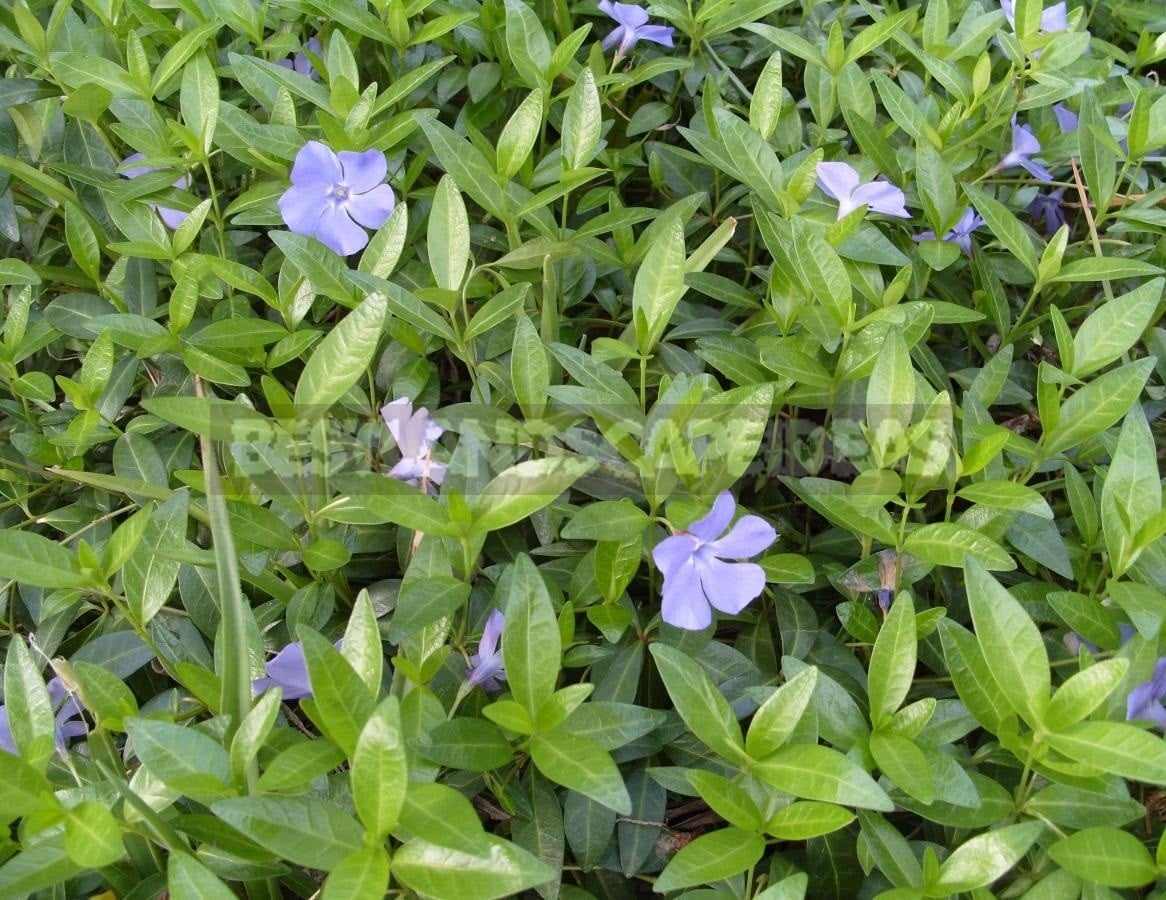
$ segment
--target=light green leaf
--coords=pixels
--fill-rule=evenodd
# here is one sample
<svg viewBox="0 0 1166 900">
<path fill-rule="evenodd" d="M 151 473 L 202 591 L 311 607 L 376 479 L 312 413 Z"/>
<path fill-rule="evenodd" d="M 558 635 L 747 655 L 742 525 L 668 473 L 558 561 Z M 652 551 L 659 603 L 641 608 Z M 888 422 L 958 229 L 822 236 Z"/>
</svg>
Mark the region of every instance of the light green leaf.
<svg viewBox="0 0 1166 900">
<path fill-rule="evenodd" d="M 1060 421 L 1055 429 L 1043 435 L 1044 455 L 1049 458 L 1074 447 L 1104 431 L 1121 419 L 1137 400 L 1156 363 L 1155 358 L 1145 358 L 1106 373 L 1075 392 L 1061 407 Z"/>
<path fill-rule="evenodd" d="M 225 793 L 230 779 L 230 763 L 227 751 L 211 737 L 194 729 L 159 720 L 131 719 L 124 723 L 135 753 L 145 767 L 167 787 L 194 795 L 212 795 Z"/>
<path fill-rule="evenodd" d="M 86 579 L 79 573 L 79 565 L 75 556 L 63 547 L 43 536 L 10 528 L 0 529 L 0 569 L 6 578 L 35 587 L 52 588 L 64 588 L 77 587 L 85 583 Z"/>
<path fill-rule="evenodd" d="M 537 718 L 538 711 L 553 694 L 559 671 L 562 643 L 557 621 L 548 591 L 542 576 L 528 556 L 521 554 L 507 572 L 508 582 L 504 582 L 506 601 L 502 641 L 502 652 L 509 685 L 514 695 L 524 706 L 533 720 Z"/>
<path fill-rule="evenodd" d="M 505 179 L 510 179 L 519 171 L 529 156 L 538 137 L 542 125 L 543 109 L 543 92 L 538 89 L 531 91 L 510 117 L 497 140 L 496 153 L 497 172 Z"/>
<path fill-rule="evenodd" d="M 107 805 L 87 799 L 70 810 L 65 822 L 65 845 L 71 859 L 80 866 L 87 868 L 100 868 L 114 863 L 125 854 L 120 827 Z"/>
<path fill-rule="evenodd" d="M 522 520 L 551 503 L 592 468 L 594 461 L 580 457 L 548 457 L 520 463 L 505 470 L 489 482 L 471 504 L 473 516 L 473 529 L 478 532 L 495 531 Z"/>
<path fill-rule="evenodd" d="M 569 170 L 576 170 L 588 165 L 599 146 L 602 123 L 600 100 L 595 78 L 590 68 L 582 67 L 568 98 L 562 121 L 562 164 Z"/>
<path fill-rule="evenodd" d="M 294 401 L 308 419 L 319 418 L 364 375 L 376 351 L 385 322 L 387 300 L 385 294 L 373 293 L 328 332 L 316 346 L 297 383 Z"/>
<path fill-rule="evenodd" d="M 447 291 L 460 291 L 470 257 L 470 239 L 469 224 L 465 206 L 454 180 L 449 174 L 441 179 L 435 192 L 428 222 L 427 239 L 427 251 L 430 267 L 438 286 Z"/>
<path fill-rule="evenodd" d="M 990 884 L 1013 867 L 1025 854 L 1044 828 L 1040 822 L 1028 822 L 1009 826 L 974 837 L 962 844 L 945 860 L 940 869 L 939 878 L 934 887 L 949 894 L 967 892 Z"/>
<path fill-rule="evenodd" d="M 1061 866 L 1085 880 L 1117 888 L 1136 888 L 1153 881 L 1157 875 L 1157 867 L 1149 851 L 1139 839 L 1128 832 L 1105 825 L 1082 830 L 1063 839 L 1049 848 L 1049 856 Z"/>
<path fill-rule="evenodd" d="M 740 726 L 723 694 L 693 659 L 681 650 L 655 641 L 649 648 L 676 710 L 694 735 L 726 760 L 736 762 L 744 753 L 744 743 Z"/>
<path fill-rule="evenodd" d="M 237 900 L 237 895 L 215 875 L 192 856 L 176 850 L 169 855 L 167 886 L 171 900 Z"/>
<path fill-rule="evenodd" d="M 807 667 L 778 688 L 761 706 L 753 716 L 746 739 L 745 748 L 750 757 L 757 759 L 767 756 L 779 749 L 793 733 L 811 701 L 817 683 L 818 669 L 814 667 Z"/>
<path fill-rule="evenodd" d="M 916 630 L 914 609 L 910 591 L 901 591 L 896 597 L 875 643 L 870 660 L 868 678 L 868 694 L 870 699 L 871 719 L 877 730 L 885 725 L 905 700 L 914 676 L 916 664 Z"/>
<path fill-rule="evenodd" d="M 631 802 L 621 775 L 610 755 L 596 743 L 588 738 L 562 731 L 551 731 L 533 735 L 531 742 L 531 758 L 541 773 L 552 781 L 586 796 L 622 815 L 631 814 Z"/>
<path fill-rule="evenodd" d="M 383 847 L 375 846 L 356 851 L 346 857 L 327 874 L 320 896 L 322 900 L 383 900 L 389 880 L 389 855 Z"/>
<path fill-rule="evenodd" d="M 1038 271 L 1038 259 L 1029 235 L 1013 214 L 1007 207 L 978 188 L 965 184 L 962 188 L 994 235 L 1014 257 L 1018 261 L 1035 277 Z"/>
<path fill-rule="evenodd" d="M 1151 323 L 1166 286 L 1166 279 L 1154 278 L 1134 290 L 1106 302 L 1085 319 L 1073 339 L 1074 351 L 1074 364 L 1070 369 L 1070 374 L 1082 378 L 1113 362 L 1133 345 Z"/>
<path fill-rule="evenodd" d="M 824 746 L 800 744 L 786 747 L 754 765 L 752 772 L 778 789 L 799 797 L 843 805 L 890 812 L 895 806 L 886 794 L 858 764 L 837 751 Z"/>
<path fill-rule="evenodd" d="M 1003 571 L 1016 569 L 1016 562 L 1000 544 L 977 531 L 957 523 L 942 522 L 918 527 L 911 532 L 904 543 L 904 550 L 925 562 L 959 568 L 968 559 L 973 559 L 991 571 Z"/>
<path fill-rule="evenodd" d="M 653 885 L 653 892 L 662 893 L 719 881 L 750 869 L 761 859 L 765 850 L 765 839 L 760 835 L 732 827 L 728 827 L 700 836 L 684 847 L 670 860 Z"/>
<path fill-rule="evenodd" d="M 302 797 L 251 796 L 222 800 L 211 806 L 215 815 L 269 851 L 295 864 L 327 871 L 337 866 L 349 855 L 363 848 L 363 829 L 350 815 L 320 798 Z"/>
<path fill-rule="evenodd" d="M 641 354 L 650 354 L 665 331 L 676 307 L 686 290 L 684 281 L 685 253 L 684 231 L 680 222 L 672 222 L 659 236 L 637 272 L 633 288 L 632 314 L 635 325 L 637 347 Z"/>
<path fill-rule="evenodd" d="M 377 843 L 382 843 L 397 822 L 406 792 L 408 775 L 404 744 L 402 739 L 399 702 L 395 696 L 389 696 L 378 706 L 361 731 L 352 760 L 350 775 L 353 796 L 358 816 Z"/>
<path fill-rule="evenodd" d="M 1114 658 L 1096 663 L 1072 676 L 1061 685 L 1051 699 L 1047 712 L 1046 724 L 1053 730 L 1064 730 L 1087 716 L 1109 697 L 1128 671 L 1129 661 L 1122 658 Z"/>
<path fill-rule="evenodd" d="M 1057 751 L 1070 759 L 1131 780 L 1166 786 L 1166 740 L 1126 723 L 1097 721 L 1081 723 L 1066 730 L 1047 735 L 1047 741 Z"/>
<path fill-rule="evenodd" d="M 468 885 L 472 885 L 473 900 L 492 900 L 517 894 L 554 878 L 554 870 L 512 842 L 486 833 L 482 838 L 483 848 L 476 853 L 432 844 L 417 838 L 408 841 L 397 850 L 393 857 L 392 868 L 394 877 L 419 894 L 439 900 L 465 900 Z"/>
</svg>

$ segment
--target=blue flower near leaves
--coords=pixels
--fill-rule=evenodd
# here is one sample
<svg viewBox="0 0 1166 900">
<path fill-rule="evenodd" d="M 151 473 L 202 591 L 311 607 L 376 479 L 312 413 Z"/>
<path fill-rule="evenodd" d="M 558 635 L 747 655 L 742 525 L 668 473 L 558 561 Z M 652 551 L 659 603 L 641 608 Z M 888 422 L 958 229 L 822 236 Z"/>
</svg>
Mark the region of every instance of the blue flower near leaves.
<svg viewBox="0 0 1166 900">
<path fill-rule="evenodd" d="M 1042 11 L 1039 31 L 1045 33 L 1052 33 L 1064 31 L 1068 29 L 1066 2 L 1059 2 Z M 1000 5 L 1011 27 L 1015 30 L 1015 22 L 1014 5 L 1012 0 L 1000 0 Z"/>
<path fill-rule="evenodd" d="M 432 449 L 444 431 L 432 418 L 424 406 L 413 411 L 411 401 L 407 398 L 401 398 L 381 407 L 381 413 L 402 456 L 389 473 L 391 477 L 416 485 L 423 479 L 438 485 L 442 483 L 446 470 L 445 464 L 433 461 L 431 457 Z"/>
<path fill-rule="evenodd" d="M 1052 175 L 1047 169 L 1030 158 L 1034 154 L 1040 152 L 1041 145 L 1028 126 L 1018 124 L 1014 115 L 1012 122 L 1012 143 L 1011 150 L 1003 158 L 996 169 L 1003 170 L 1015 167 L 1022 167 L 1036 178 L 1042 181 L 1052 181 Z"/>
<path fill-rule="evenodd" d="M 506 677 L 500 645 L 500 639 L 504 622 L 504 615 L 496 610 L 491 612 L 484 627 L 478 651 L 470 657 L 470 666 L 467 672 L 467 680 L 470 685 L 480 686 L 485 690 L 493 692 L 501 689 L 500 681 L 505 681 Z"/>
<path fill-rule="evenodd" d="M 712 608 L 728 614 L 737 614 L 763 591 L 765 580 L 764 570 L 755 563 L 727 561 L 753 557 L 768 548 L 777 538 L 776 530 L 758 515 L 746 515 L 728 530 L 736 508 L 735 500 L 729 491 L 724 491 L 717 498 L 709 514 L 662 541 L 653 550 L 653 558 L 664 579 L 662 594 L 662 618 L 668 624 L 688 630 L 701 630 L 712 622 Z"/>
<path fill-rule="evenodd" d="M 1076 113 L 1066 107 L 1061 102 L 1053 105 L 1053 112 L 1058 124 L 1060 131 L 1065 134 L 1076 132 L 1079 126 L 1079 118 Z"/>
<path fill-rule="evenodd" d="M 318 36 L 312 36 L 304 46 L 304 50 L 296 53 L 292 59 L 277 60 L 276 65 L 291 69 L 299 74 L 314 80 L 319 80 L 319 75 L 308 53 L 310 53 L 318 58 L 323 56 L 323 47 Z"/>
<path fill-rule="evenodd" d="M 959 246 L 964 253 L 970 255 L 972 250 L 972 232 L 984 225 L 984 221 L 973 209 L 968 208 L 952 228 L 942 236 L 942 240 Z M 935 239 L 935 232 L 928 230 L 917 235 L 912 239 L 918 242 Z"/>
<path fill-rule="evenodd" d="M 820 162 L 817 166 L 818 185 L 828 196 L 839 201 L 837 218 L 841 219 L 854 210 L 864 205 L 871 211 L 893 216 L 909 218 L 910 214 L 905 207 L 905 196 L 902 190 L 885 180 L 877 180 L 860 184 L 860 176 L 854 168 L 845 162 Z"/>
<path fill-rule="evenodd" d="M 153 209 L 157 212 L 164 225 L 171 230 L 177 229 L 187 218 L 189 213 L 157 205 L 153 205 Z M 123 169 L 121 173 L 124 177 L 132 179 L 161 169 L 157 166 L 139 165 Z M 190 178 L 186 175 L 182 175 L 173 182 L 173 187 L 184 189 L 190 186 Z M 136 162 L 146 158 L 142 152 L 136 152 L 123 160 L 123 165 Z"/>
<path fill-rule="evenodd" d="M 626 55 L 639 40 L 646 40 L 670 48 L 674 47 L 673 40 L 674 27 L 665 26 L 648 25 L 649 16 L 647 10 L 639 5 L 602 0 L 598 5 L 599 9 L 617 22 L 619 26 L 606 37 L 602 44 L 604 49 L 617 47 L 615 56 L 617 60 Z"/>
<path fill-rule="evenodd" d="M 69 740 L 86 734 L 87 728 L 82 718 L 83 706 L 77 696 L 69 692 L 60 678 L 55 676 L 47 682 L 46 686 L 55 716 L 55 742 L 58 750 L 64 750 Z M 13 754 L 18 753 L 11 730 L 6 705 L 0 705 L 0 749 Z"/>
<path fill-rule="evenodd" d="M 1166 710 L 1161 703 L 1166 697 L 1166 656 L 1158 660 L 1151 679 L 1133 688 L 1127 697 L 1127 720 L 1148 720 L 1153 722 L 1160 728 L 1166 731 Z"/>
<path fill-rule="evenodd" d="M 1059 188 L 1047 194 L 1038 194 L 1031 202 L 1028 207 L 1029 214 L 1035 219 L 1043 219 L 1048 233 L 1053 234 L 1063 225 L 1067 224 L 1067 219 L 1063 204 L 1064 188 Z"/>
<path fill-rule="evenodd" d="M 254 694 L 259 694 L 273 686 L 282 687 L 282 699 L 288 701 L 313 697 L 302 643 L 297 641 L 289 644 L 267 662 L 267 677 L 254 680 L 252 685 Z"/>
<path fill-rule="evenodd" d="M 377 229 L 387 220 L 396 203 L 392 188 L 384 182 L 387 172 L 387 161 L 383 152 L 374 149 L 362 152 L 343 151 L 336 153 L 319 141 L 309 141 L 297 154 L 291 173 L 291 187 L 279 198 L 278 205 L 284 221 L 292 232 L 316 238 L 342 256 L 353 254 L 366 246 L 369 238 L 364 228 Z"/>
</svg>

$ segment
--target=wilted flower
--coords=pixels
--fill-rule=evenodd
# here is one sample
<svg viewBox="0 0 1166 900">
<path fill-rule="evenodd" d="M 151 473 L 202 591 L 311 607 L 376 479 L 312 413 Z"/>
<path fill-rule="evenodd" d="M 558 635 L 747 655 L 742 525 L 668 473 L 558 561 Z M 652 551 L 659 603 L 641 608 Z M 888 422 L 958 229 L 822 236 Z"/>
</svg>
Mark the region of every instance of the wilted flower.
<svg viewBox="0 0 1166 900">
<path fill-rule="evenodd" d="M 817 166 L 818 186 L 829 196 L 839 201 L 837 218 L 841 219 L 854 210 L 864 205 L 871 211 L 888 215 L 909 218 L 910 214 L 905 207 L 905 196 L 902 190 L 885 180 L 877 180 L 860 184 L 860 176 L 854 168 L 845 162 L 819 162 Z"/>
<path fill-rule="evenodd" d="M 942 240 L 957 244 L 965 254 L 970 255 L 972 250 L 971 233 L 984 224 L 984 220 L 971 208 L 968 208 L 952 228 L 942 236 Z M 919 242 L 936 239 L 935 233 L 929 230 L 914 236 L 913 240 Z"/>
<path fill-rule="evenodd" d="M 381 407 L 381 414 L 403 458 L 388 472 L 391 477 L 416 485 L 423 479 L 441 485 L 447 468 L 443 463 L 433 461 L 431 457 L 432 449 L 443 430 L 432 418 L 424 406 L 414 411 L 409 398 L 400 398 Z"/>
<path fill-rule="evenodd" d="M 645 8 L 636 4 L 621 3 L 608 0 L 600 0 L 598 8 L 616 21 L 620 25 L 604 39 L 602 45 L 605 50 L 617 45 L 615 57 L 619 59 L 626 55 L 639 40 L 647 40 L 669 48 L 673 47 L 673 36 L 674 28 L 667 26 L 648 25 L 649 15 Z"/>
<path fill-rule="evenodd" d="M 321 57 L 323 53 L 323 48 L 318 36 L 314 36 L 304 45 L 304 49 L 295 54 L 293 58 L 276 61 L 276 65 L 293 70 L 299 74 L 315 80 L 320 77 L 307 53 L 309 52 L 317 57 Z"/>
<path fill-rule="evenodd" d="M 315 238 L 345 257 L 362 249 L 370 240 L 363 228 L 376 229 L 385 223 L 396 204 L 391 187 L 383 182 L 388 171 L 384 152 L 374 149 L 362 152 L 342 151 L 338 154 L 319 141 L 308 141 L 297 155 L 290 175 L 291 187 L 280 196 L 278 203 L 282 216 L 290 231 Z"/>
<path fill-rule="evenodd" d="M 1048 170 L 1038 163 L 1029 158 L 1041 150 L 1041 145 L 1028 126 L 1018 124 L 1014 115 L 1012 122 L 1012 143 L 1011 150 L 1007 153 L 996 168 L 1000 171 L 1019 166 L 1023 168 L 1039 180 L 1046 181 L 1052 180 L 1052 175 Z"/>
<path fill-rule="evenodd" d="M 709 514 L 662 541 L 653 550 L 653 558 L 664 578 L 662 597 L 662 616 L 664 621 L 679 628 L 697 630 L 707 627 L 712 621 L 711 607 L 728 614 L 737 614 L 763 591 L 765 581 L 764 570 L 755 563 L 725 561 L 744 559 L 761 553 L 775 541 L 777 536 L 773 527 L 756 515 L 744 515 L 726 534 L 736 507 L 732 494 L 726 490 L 718 496 Z"/>
<path fill-rule="evenodd" d="M 64 750 L 69 740 L 86 734 L 87 728 L 82 718 L 83 707 L 78 698 L 67 690 L 60 677 L 56 676 L 45 683 L 55 715 L 55 742 L 58 750 Z M 0 705 L 0 749 L 14 754 L 18 752 L 11 732 L 6 705 Z"/>
<path fill-rule="evenodd" d="M 1151 679 L 1133 688 L 1127 697 L 1127 720 L 1148 720 L 1153 722 L 1159 727 L 1166 730 L 1166 709 L 1161 704 L 1166 695 L 1166 657 L 1158 659 Z"/>
<path fill-rule="evenodd" d="M 1061 102 L 1053 105 L 1053 112 L 1061 132 L 1066 134 L 1076 132 L 1079 126 L 1079 118 L 1074 112 L 1066 107 Z"/>
<path fill-rule="evenodd" d="M 484 627 L 477 654 L 472 654 L 466 677 L 470 685 L 479 686 L 488 691 L 496 691 L 502 689 L 499 680 L 506 681 L 503 659 L 499 645 L 504 621 L 504 615 L 496 610 L 491 612 Z"/>
<path fill-rule="evenodd" d="M 151 204 L 152 208 L 156 211 L 166 227 L 172 230 L 176 229 L 185 221 L 189 214 L 183 211 L 176 210 L 158 205 Z M 160 171 L 160 167 L 142 165 L 123 169 L 121 173 L 124 177 L 132 179 L 151 172 Z M 190 186 L 190 177 L 184 174 L 174 181 L 172 186 L 177 188 L 184 189 Z M 144 153 L 136 152 L 123 160 L 123 165 L 144 159 Z"/>
<path fill-rule="evenodd" d="M 1035 219 L 1043 218 L 1048 233 L 1053 234 L 1068 222 L 1063 206 L 1063 196 L 1066 188 L 1059 188 L 1047 194 L 1038 194 L 1031 202 L 1028 207 L 1029 214 Z"/>
<path fill-rule="evenodd" d="M 1039 32 L 1052 33 L 1068 30 L 1066 2 L 1059 2 L 1042 11 Z M 1014 5 L 1012 0 L 1000 0 L 1001 7 L 1011 27 L 1015 30 L 1015 24 Z"/>
</svg>

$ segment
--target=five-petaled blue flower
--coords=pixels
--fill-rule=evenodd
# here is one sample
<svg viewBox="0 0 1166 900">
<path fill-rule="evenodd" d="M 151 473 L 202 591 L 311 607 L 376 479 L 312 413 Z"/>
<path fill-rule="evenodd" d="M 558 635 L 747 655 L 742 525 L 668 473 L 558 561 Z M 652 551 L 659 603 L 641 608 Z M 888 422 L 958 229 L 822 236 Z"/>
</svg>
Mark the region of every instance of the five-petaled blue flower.
<svg viewBox="0 0 1166 900">
<path fill-rule="evenodd" d="M 712 622 L 712 608 L 728 614 L 737 614 L 763 591 L 765 580 L 764 570 L 755 563 L 726 561 L 746 559 L 761 553 L 776 540 L 777 535 L 773 527 L 757 515 L 745 515 L 727 532 L 736 507 L 732 494 L 726 490 L 718 496 L 709 514 L 662 541 L 653 550 L 653 558 L 664 578 L 662 594 L 662 618 L 668 624 L 688 630 L 701 630 Z"/>
<path fill-rule="evenodd" d="M 186 212 L 152 204 L 152 208 L 157 212 L 164 225 L 171 230 L 177 229 L 187 218 L 189 214 Z M 138 165 L 123 169 L 121 173 L 124 177 L 131 179 L 160 170 L 159 166 Z M 184 189 L 190 186 L 190 176 L 183 174 L 173 182 L 173 187 Z M 135 152 L 123 160 L 123 165 L 136 162 L 145 158 L 145 153 Z"/>
<path fill-rule="evenodd" d="M 1066 2 L 1059 2 L 1042 11 L 1039 32 L 1050 33 L 1065 31 L 1068 29 Z M 1000 0 L 1000 5 L 1011 27 L 1015 30 L 1015 22 L 1014 5 L 1012 0 Z"/>
<path fill-rule="evenodd" d="M 1166 657 L 1162 657 L 1156 663 L 1152 677 L 1149 681 L 1136 686 L 1130 692 L 1127 699 L 1127 720 L 1148 720 L 1153 722 L 1159 727 L 1166 730 L 1166 710 L 1161 703 L 1166 697 Z"/>
<path fill-rule="evenodd" d="M 1012 145 L 1009 153 L 1004 156 L 997 168 L 1003 170 L 1019 166 L 1041 181 L 1052 181 L 1052 174 L 1041 165 L 1030 158 L 1033 154 L 1040 152 L 1041 146 L 1039 142 L 1028 126 L 1018 124 L 1015 115 L 1012 120 Z"/>
<path fill-rule="evenodd" d="M 617 22 L 620 25 L 603 40 L 602 47 L 607 50 L 616 45 L 616 60 L 620 59 L 627 54 L 639 40 L 647 40 L 669 48 L 673 48 L 673 28 L 669 26 L 648 25 L 649 15 L 645 8 L 636 4 L 613 2 L 609 0 L 600 0 L 598 8 Z"/>
<path fill-rule="evenodd" d="M 87 728 L 82 718 L 83 706 L 77 696 L 69 691 L 59 676 L 55 676 L 45 684 L 52 707 L 56 714 L 54 730 L 56 747 L 60 751 L 64 750 L 69 740 L 86 734 Z M 0 749 L 15 755 L 18 751 L 12 734 L 6 705 L 0 704 Z"/>
<path fill-rule="evenodd" d="M 343 151 L 336 153 L 319 141 L 309 141 L 297 154 L 290 176 L 291 186 L 279 199 L 278 204 L 283 220 L 291 231 L 315 238 L 345 257 L 364 248 L 370 239 L 364 229 L 378 229 L 387 220 L 396 203 L 392 188 L 384 182 L 387 171 L 387 161 L 383 152 L 375 149 L 362 152 Z"/>
<path fill-rule="evenodd" d="M 302 642 L 297 641 L 287 645 L 266 663 L 267 677 L 254 680 L 252 684 L 253 692 L 258 695 L 274 685 L 282 688 L 282 700 L 287 701 L 312 698 L 313 694 L 309 678 Z M 343 641 L 337 640 L 334 645 L 339 649 Z"/>
<path fill-rule="evenodd" d="M 304 49 L 294 55 L 292 59 L 277 60 L 276 65 L 291 69 L 297 73 L 313 80 L 319 80 L 319 75 L 308 53 L 320 58 L 323 54 L 323 46 L 318 36 L 314 36 L 304 45 Z"/>
<path fill-rule="evenodd" d="M 431 457 L 432 448 L 444 430 L 434 421 L 424 406 L 414 411 L 409 398 L 400 398 L 381 407 L 381 414 L 393 437 L 402 456 L 389 473 L 391 477 L 416 485 L 423 479 L 438 485 L 442 483 L 446 470 L 445 464 L 433 461 Z"/>
<path fill-rule="evenodd" d="M 1067 218 L 1063 205 L 1063 197 L 1066 189 L 1062 187 L 1047 194 L 1038 194 L 1030 203 L 1028 207 L 1029 214 L 1035 219 L 1043 219 L 1048 233 L 1055 234 L 1061 226 L 1067 224 Z"/>
<path fill-rule="evenodd" d="M 467 680 L 470 685 L 481 686 L 484 690 L 493 692 L 501 689 L 500 681 L 506 681 L 506 674 L 503 667 L 503 658 L 499 644 L 504 622 L 504 615 L 496 610 L 491 612 L 484 627 L 478 651 L 470 657 L 470 665 L 467 671 Z"/>
<path fill-rule="evenodd" d="M 972 250 L 971 233 L 984 224 L 984 220 L 971 208 L 968 208 L 950 230 L 943 235 L 942 240 L 959 246 L 964 253 L 970 255 Z M 919 242 L 936 239 L 935 233 L 929 230 L 914 236 L 913 240 Z"/>
<path fill-rule="evenodd" d="M 837 218 L 841 219 L 854 210 L 864 205 L 871 211 L 893 216 L 909 218 L 910 214 L 905 207 L 904 191 L 887 181 L 881 179 L 861 184 L 859 173 L 846 162 L 818 162 L 817 167 L 817 184 L 828 196 L 839 201 Z"/>
</svg>

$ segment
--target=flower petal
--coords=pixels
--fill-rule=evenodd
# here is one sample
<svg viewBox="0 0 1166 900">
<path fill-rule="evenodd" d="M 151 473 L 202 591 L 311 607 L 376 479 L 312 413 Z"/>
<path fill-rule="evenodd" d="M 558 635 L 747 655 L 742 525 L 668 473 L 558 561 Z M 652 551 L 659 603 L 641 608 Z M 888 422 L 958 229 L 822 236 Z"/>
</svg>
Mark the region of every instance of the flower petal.
<svg viewBox="0 0 1166 900">
<path fill-rule="evenodd" d="M 644 7 L 634 4 L 614 2 L 615 3 L 600 4 L 600 9 L 622 25 L 633 29 L 646 24 L 649 19 L 649 14 Z"/>
<path fill-rule="evenodd" d="M 368 242 L 368 235 L 351 217 L 343 205 L 327 203 L 318 224 L 315 237 L 340 255 L 346 257 L 364 248 Z"/>
<path fill-rule="evenodd" d="M 486 621 L 479 646 L 479 652 L 486 654 L 494 654 L 498 646 L 504 623 L 504 613 L 493 609 Z"/>
<path fill-rule="evenodd" d="M 402 397 L 383 406 L 380 412 L 396 444 L 400 448 L 402 441 L 401 435 L 403 427 L 408 421 L 412 415 L 412 401 L 406 397 Z"/>
<path fill-rule="evenodd" d="M 709 513 L 691 524 L 685 531 L 695 536 L 701 541 L 706 542 L 714 540 L 722 534 L 731 521 L 736 508 L 736 503 L 730 491 L 726 490 L 719 495 Z"/>
<path fill-rule="evenodd" d="M 679 628 L 689 630 L 700 630 L 708 627 L 712 620 L 712 612 L 701 584 L 701 580 L 691 559 L 664 579 L 662 594 L 662 617 L 664 622 Z"/>
<path fill-rule="evenodd" d="M 1017 153 L 1021 156 L 1029 156 L 1041 150 L 1041 144 L 1027 125 L 1019 125 L 1014 116 L 1012 124 L 1012 146 L 1010 156 Z"/>
<path fill-rule="evenodd" d="M 132 179 L 157 170 L 157 166 L 136 166 L 126 169 L 122 169 L 121 173 L 124 177 Z M 145 154 L 141 152 L 135 152 L 123 160 L 122 165 L 140 160 L 145 158 Z"/>
<path fill-rule="evenodd" d="M 182 211 L 160 206 L 156 206 L 156 211 L 166 227 L 171 230 L 177 229 L 188 217 L 189 213 Z"/>
<path fill-rule="evenodd" d="M 674 47 L 673 37 L 675 29 L 670 26 L 648 25 L 644 25 L 635 30 L 639 39 L 650 41 L 664 46 L 670 48 Z"/>
<path fill-rule="evenodd" d="M 1068 27 L 1066 2 L 1059 2 L 1049 7 L 1042 12 L 1040 30 L 1047 33 L 1066 31 Z"/>
<path fill-rule="evenodd" d="M 1034 177 L 1042 181 L 1051 181 L 1053 176 L 1049 170 L 1039 163 L 1033 160 L 1025 159 L 1020 162 L 1020 165 Z"/>
<path fill-rule="evenodd" d="M 293 185 L 279 197 L 278 204 L 281 215 L 286 225 L 292 232 L 307 236 L 314 236 L 325 208 L 331 203 L 326 194 L 316 187 L 297 186 Z"/>
<path fill-rule="evenodd" d="M 0 705 L 0 749 L 12 754 L 17 754 L 17 749 L 11 732 L 7 710 L 5 705 Z"/>
<path fill-rule="evenodd" d="M 837 200 L 849 199 L 851 195 L 860 184 L 860 177 L 856 169 L 844 162 L 819 162 L 816 168 L 818 187 L 829 196 Z"/>
<path fill-rule="evenodd" d="M 350 216 L 359 224 L 371 229 L 381 228 L 395 207 L 395 196 L 389 184 L 381 184 L 370 191 L 351 195 L 345 205 Z"/>
<path fill-rule="evenodd" d="M 769 547 L 778 538 L 775 529 L 761 517 L 754 515 L 748 515 L 741 518 L 725 536 L 708 544 L 706 549 L 717 557 L 733 559 L 746 559 L 757 555 Z"/>
<path fill-rule="evenodd" d="M 691 560 L 699 545 L 698 540 L 689 534 L 681 533 L 666 538 L 652 548 L 652 557 L 657 567 L 666 579 L 670 577 L 683 565 Z"/>
<path fill-rule="evenodd" d="M 1053 107 L 1054 114 L 1058 123 L 1059 128 L 1062 133 L 1072 133 L 1077 131 L 1079 127 L 1079 117 L 1071 110 L 1060 103 L 1056 103 Z"/>
<path fill-rule="evenodd" d="M 276 684 L 283 688 L 283 699 L 288 700 L 299 699 L 311 696 L 311 688 L 302 643 L 297 641 L 287 645 L 267 663 L 267 678 L 259 680 L 272 684 Z"/>
<path fill-rule="evenodd" d="M 1011 27 L 1015 28 L 1015 21 L 1014 8 L 1012 0 L 1000 0 L 1000 6 L 1005 15 L 1008 22 Z"/>
<path fill-rule="evenodd" d="M 343 174 L 342 182 L 354 193 L 364 193 L 383 183 L 387 174 L 387 161 L 384 153 L 376 148 L 361 152 L 341 151 L 337 155 Z"/>
<path fill-rule="evenodd" d="M 871 211 L 887 215 L 909 218 L 910 214 L 905 207 L 905 193 L 890 182 L 877 180 L 860 186 L 852 193 L 852 199 L 855 203 L 867 205 Z"/>
<path fill-rule="evenodd" d="M 710 604 L 718 610 L 727 614 L 737 614 L 763 591 L 765 584 L 765 575 L 761 567 L 754 563 L 731 563 L 713 558 L 698 561 L 697 567 L 702 586 Z"/>
<path fill-rule="evenodd" d="M 292 185 L 314 187 L 326 193 L 342 181 L 343 173 L 340 161 L 335 153 L 323 143 L 316 141 L 309 141 L 298 152 L 291 171 L 290 178 Z"/>
</svg>

